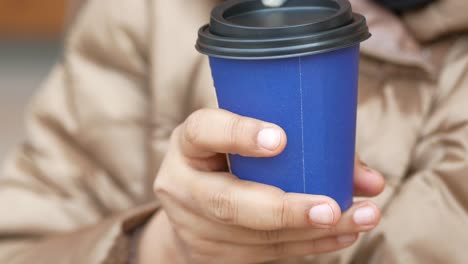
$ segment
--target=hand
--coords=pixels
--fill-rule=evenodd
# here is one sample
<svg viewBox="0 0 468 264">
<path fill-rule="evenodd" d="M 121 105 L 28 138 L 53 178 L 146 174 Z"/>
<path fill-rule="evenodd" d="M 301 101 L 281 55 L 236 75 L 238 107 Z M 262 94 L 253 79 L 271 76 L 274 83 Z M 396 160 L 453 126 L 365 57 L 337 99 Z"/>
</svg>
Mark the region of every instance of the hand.
<svg viewBox="0 0 468 264">
<path fill-rule="evenodd" d="M 256 263 L 296 256 L 315 254 L 338 250 L 350 246 L 358 238 L 358 233 L 370 230 L 376 226 L 380 218 L 379 210 L 371 203 L 367 201 L 358 203 L 342 215 L 336 202 L 329 197 L 292 193 L 286 193 L 275 187 L 241 180 L 227 172 L 226 155 L 221 153 L 235 153 L 246 156 L 257 157 L 269 157 L 281 154 L 286 144 L 286 134 L 281 128 L 273 124 L 239 116 L 223 110 L 205 109 L 196 112 L 174 131 L 168 152 L 158 174 L 154 187 L 156 193 L 163 205 L 163 209 L 148 225 L 143 235 L 140 248 L 140 263 L 170 263 L 196 263 L 226 263 Z M 356 193 L 360 195 L 376 195 L 382 191 L 384 183 L 381 175 L 356 162 L 355 185 Z"/>
</svg>

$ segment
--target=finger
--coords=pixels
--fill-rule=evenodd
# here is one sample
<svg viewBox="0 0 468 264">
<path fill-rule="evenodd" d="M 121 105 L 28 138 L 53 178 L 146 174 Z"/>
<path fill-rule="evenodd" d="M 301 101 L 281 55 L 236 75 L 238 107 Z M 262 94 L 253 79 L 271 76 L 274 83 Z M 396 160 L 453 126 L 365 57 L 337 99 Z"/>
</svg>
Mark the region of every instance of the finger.
<svg viewBox="0 0 468 264">
<path fill-rule="evenodd" d="M 250 263 L 261 263 L 286 258 L 321 254 L 338 250 L 348 247 L 354 243 L 358 238 L 358 234 L 349 234 L 341 236 L 335 237 L 330 237 L 318 240 L 298 242 L 279 243 L 261 246 L 256 246 L 236 244 L 199 239 L 197 239 L 198 243 L 192 250 L 191 255 L 191 261 L 198 263 L 207 263 L 207 258 L 212 259 L 216 256 L 230 256 L 227 258 L 223 258 L 222 263 L 225 264 Z M 210 263 L 219 263 L 215 261 Z"/>
<path fill-rule="evenodd" d="M 341 249 L 353 244 L 357 237 L 358 233 L 365 229 L 360 229 L 355 232 L 346 232 L 347 228 L 342 229 L 340 223 L 343 222 L 349 222 L 353 225 L 357 225 L 354 216 L 358 210 L 365 209 L 369 204 L 363 202 L 354 206 L 350 210 L 346 212 L 342 219 L 338 224 L 335 230 L 314 230 L 322 233 L 322 235 L 305 237 L 301 240 L 295 239 L 280 241 L 268 241 L 257 244 L 244 243 L 243 241 L 233 239 L 232 235 L 239 234 L 238 228 L 230 226 L 226 226 L 219 223 L 208 221 L 190 213 L 185 210 L 180 210 L 181 214 L 171 214 L 177 215 L 177 219 L 184 220 L 182 225 L 174 224 L 173 218 L 171 218 L 174 227 L 181 238 L 189 240 L 196 238 L 196 241 L 203 242 L 206 250 L 215 255 L 223 255 L 228 254 L 234 256 L 225 263 L 240 263 L 246 259 L 259 261 L 263 261 L 280 258 L 324 253 Z M 308 230 L 289 230 L 291 237 L 301 235 Z M 253 237 L 252 233 L 248 233 L 246 237 Z M 207 234 L 218 234 L 214 238 Z M 378 222 L 378 218 L 374 218 L 376 223 Z M 256 252 L 254 257 L 251 252 Z M 220 235 L 223 239 L 219 239 Z"/>
<path fill-rule="evenodd" d="M 347 211 L 341 216 L 341 218 L 337 224 L 327 229 L 311 229 L 303 230 L 302 235 L 299 230 L 285 230 L 279 237 L 281 242 L 296 241 L 298 237 L 302 236 L 304 240 L 309 240 L 322 238 L 332 236 L 338 236 L 351 233 L 357 233 L 370 231 L 378 225 L 381 219 L 381 214 L 379 209 L 374 203 L 367 201 L 356 203 Z"/>
<path fill-rule="evenodd" d="M 240 243 L 261 245 L 262 244 L 293 242 L 308 241 L 326 238 L 332 236 L 340 236 L 353 233 L 367 232 L 376 227 L 380 221 L 381 217 L 380 210 L 372 203 L 368 202 L 356 203 L 350 210 L 349 210 L 344 213 L 339 221 L 336 225 L 326 229 L 308 228 L 294 229 L 272 230 L 252 230 L 239 228 L 230 230 L 226 235 Z"/>
<path fill-rule="evenodd" d="M 286 193 L 275 187 L 247 181 L 242 181 L 227 173 L 211 173 L 193 172 L 199 174 L 189 183 L 193 189 L 193 202 L 205 216 L 224 224 L 236 225 L 259 230 L 271 230 L 287 228 L 297 228 L 314 226 L 323 228 L 334 225 L 340 219 L 341 213 L 340 208 L 336 202 L 329 197 L 290 193 Z"/>
<path fill-rule="evenodd" d="M 273 124 L 237 115 L 224 110 L 216 109 L 204 109 L 197 111 L 190 116 L 182 126 L 177 129 L 176 134 L 177 139 L 183 154 L 190 158 L 203 158 L 210 157 L 215 153 L 228 153 L 254 157 L 268 157 L 275 156 L 281 153 L 286 144 L 286 134 L 281 128 Z"/>
<path fill-rule="evenodd" d="M 228 243 L 232 243 L 250 245 L 264 245 L 289 242 L 295 242 L 308 241 L 326 238 L 332 236 L 339 236 L 354 233 L 366 232 L 376 227 L 380 220 L 380 212 L 374 204 L 367 202 L 362 202 L 356 204 L 345 213 L 342 216 L 339 222 L 334 226 L 326 229 L 313 227 L 296 229 L 266 230 L 255 230 L 238 226 L 226 225 L 204 218 L 197 216 L 186 211 L 181 211 L 177 214 L 179 219 L 190 220 L 190 226 L 184 226 L 180 229 L 189 229 L 193 232 L 197 233 L 199 237 L 209 240 L 220 241 Z M 211 231 L 216 229 L 216 233 Z"/>
<path fill-rule="evenodd" d="M 308 241 L 313 240 L 322 239 L 333 236 L 342 236 L 348 234 L 364 232 L 370 231 L 377 226 L 381 218 L 380 210 L 372 203 L 368 202 L 355 203 L 352 208 L 351 208 L 343 214 L 339 222 L 334 226 L 324 229 L 309 228 L 299 229 L 289 229 L 265 232 L 267 231 L 255 231 L 254 234 L 250 234 L 250 242 L 262 244 L 263 243 L 276 243 Z M 255 240 L 251 238 L 255 236 Z M 249 234 L 245 233 L 246 237 Z"/>
<path fill-rule="evenodd" d="M 354 178 L 355 194 L 357 196 L 366 196 L 370 197 L 375 196 L 379 194 L 383 191 L 385 185 L 385 181 L 383 176 L 379 173 L 374 170 L 370 169 L 366 164 L 361 161 L 358 155 L 356 155 L 355 164 Z"/>
<path fill-rule="evenodd" d="M 256 261 L 268 261 L 286 258 L 322 254 L 339 250 L 350 246 L 355 243 L 358 238 L 358 234 L 348 234 L 343 236 L 324 238 L 324 239 L 301 242 L 293 242 L 281 243 L 265 246 L 261 246 L 258 248 L 254 247 L 250 253 L 252 254 L 251 258 L 257 258 Z"/>
</svg>

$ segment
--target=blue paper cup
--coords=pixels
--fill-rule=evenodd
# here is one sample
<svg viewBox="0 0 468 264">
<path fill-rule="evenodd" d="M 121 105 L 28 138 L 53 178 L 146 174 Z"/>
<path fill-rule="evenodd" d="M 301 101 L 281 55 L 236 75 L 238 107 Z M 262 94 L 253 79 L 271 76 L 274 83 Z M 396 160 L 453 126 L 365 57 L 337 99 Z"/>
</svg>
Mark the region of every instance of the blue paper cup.
<svg viewBox="0 0 468 264">
<path fill-rule="evenodd" d="M 255 10 L 259 10 L 260 17 L 245 19 L 268 26 L 268 21 L 260 21 L 279 14 L 284 18 L 295 14 L 291 10 L 300 10 L 311 6 L 302 4 L 309 1 L 297 1 L 284 8 L 264 9 L 256 1 L 229 1 L 213 11 L 211 27 L 207 25 L 201 29 L 197 49 L 210 56 L 210 63 L 218 100 L 219 107 L 240 115 L 254 118 L 277 124 L 285 130 L 288 138 L 288 143 L 283 153 L 273 158 L 254 158 L 235 155 L 229 155 L 231 172 L 241 179 L 275 186 L 287 192 L 303 193 L 329 196 L 337 201 L 343 211 L 351 206 L 353 198 L 353 184 L 359 56 L 359 42 L 369 37 L 364 18 L 355 14 L 351 15 L 352 19 L 340 27 L 313 32 L 307 31 L 302 35 L 295 34 L 291 35 L 273 30 L 260 38 L 255 38 L 253 32 L 271 27 L 249 27 L 247 22 L 241 25 L 241 29 L 233 33 L 216 24 L 222 17 L 235 28 L 238 24 L 233 23 L 226 14 L 237 9 L 255 16 Z M 339 38 L 336 44 L 331 46 L 332 38 L 319 38 L 333 31 L 332 37 Z M 360 36 L 347 41 L 342 39 L 353 34 L 349 32 L 362 32 Z M 346 1 L 339 1 L 341 9 L 351 10 Z M 242 14 L 236 14 L 236 23 L 241 23 Z M 316 14 L 320 19 L 309 23 L 320 23 L 325 19 Z M 335 15 L 326 9 L 325 16 L 329 17 Z M 314 2 L 326 4 L 333 1 L 322 0 Z M 274 21 L 276 29 L 281 21 Z M 215 30 L 223 30 L 222 35 Z M 342 28 L 342 34 L 336 34 Z M 230 32 L 234 36 L 226 37 Z M 268 17 L 265 12 L 272 12 Z M 272 45 L 277 40 L 280 44 Z M 251 45 L 241 46 L 247 42 Z M 281 38 L 274 34 L 281 34 Z M 306 24 L 299 21 L 300 25 Z"/>
</svg>

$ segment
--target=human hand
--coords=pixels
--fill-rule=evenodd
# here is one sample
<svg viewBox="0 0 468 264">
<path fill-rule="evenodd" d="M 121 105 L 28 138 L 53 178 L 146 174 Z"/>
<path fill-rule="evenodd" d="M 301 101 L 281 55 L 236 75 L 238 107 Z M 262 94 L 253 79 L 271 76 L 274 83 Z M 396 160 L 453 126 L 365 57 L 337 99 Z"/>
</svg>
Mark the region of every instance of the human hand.
<svg viewBox="0 0 468 264">
<path fill-rule="evenodd" d="M 286 133 L 276 125 L 236 115 L 223 110 L 205 109 L 194 113 L 180 126 L 173 132 L 169 149 L 155 181 L 154 189 L 163 206 L 163 210 L 148 224 L 141 241 L 140 252 L 140 263 L 166 263 L 170 258 L 170 263 L 220 263 L 220 259 L 225 263 L 257 263 L 289 257 L 324 253 L 341 249 L 350 246 L 358 238 L 358 233 L 371 230 L 379 223 L 380 213 L 376 206 L 368 201 L 356 203 L 347 211 L 342 214 L 336 202 L 329 197 L 294 193 L 286 193 L 275 187 L 241 180 L 227 172 L 226 152 L 255 157 L 271 157 L 280 154 L 286 145 Z M 356 159 L 355 186 L 356 194 L 364 196 L 374 196 L 382 191 L 384 183 L 381 175 L 367 168 Z"/>
</svg>

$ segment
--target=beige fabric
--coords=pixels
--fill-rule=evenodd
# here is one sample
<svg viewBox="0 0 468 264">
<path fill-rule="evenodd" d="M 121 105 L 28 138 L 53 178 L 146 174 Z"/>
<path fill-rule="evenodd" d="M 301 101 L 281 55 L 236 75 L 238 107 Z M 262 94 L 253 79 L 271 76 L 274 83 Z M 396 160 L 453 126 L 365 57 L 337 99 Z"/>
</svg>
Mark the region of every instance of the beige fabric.
<svg viewBox="0 0 468 264">
<path fill-rule="evenodd" d="M 208 19 L 209 11 L 216 1 L 208 0 L 189 1 L 183 0 L 89 0 L 83 7 L 67 40 L 64 58 L 55 68 L 30 105 L 27 120 L 28 138 L 6 161 L 0 177 L 0 263 L 128 263 L 129 233 L 145 221 L 158 207 L 151 191 L 151 184 L 164 154 L 170 132 L 196 108 L 217 106 L 207 60 L 193 49 L 197 28 Z M 468 7 L 467 1 L 441 0 L 419 13 L 406 14 L 402 23 L 374 18 L 374 24 L 385 23 L 398 32 L 410 32 L 418 51 L 414 53 L 417 60 L 408 60 L 398 52 L 405 50 L 408 38 L 387 37 L 388 45 L 368 45 L 363 48 L 361 71 L 358 128 L 358 150 L 365 161 L 386 175 L 388 181 L 385 193 L 376 199 L 383 211 L 382 224 L 374 231 L 362 236 L 358 244 L 345 251 L 324 256 L 285 260 L 277 263 L 468 263 L 468 252 L 464 249 L 468 243 L 468 163 L 466 159 L 468 150 L 468 77 L 468 35 L 464 33 L 448 38 L 439 38 L 443 33 L 467 31 L 468 24 L 463 13 Z M 449 11 L 456 14 L 448 21 L 437 20 L 439 15 L 431 15 L 432 23 L 443 23 L 444 28 L 424 26 L 427 21 L 412 19 L 429 13 L 444 14 L 441 9 L 445 2 L 455 4 Z M 420 41 L 430 39 L 430 45 Z M 392 48 L 383 52 L 382 46 Z"/>
</svg>

